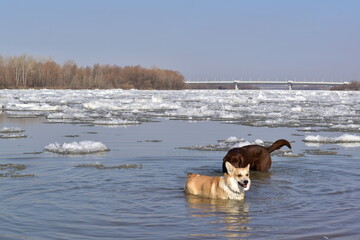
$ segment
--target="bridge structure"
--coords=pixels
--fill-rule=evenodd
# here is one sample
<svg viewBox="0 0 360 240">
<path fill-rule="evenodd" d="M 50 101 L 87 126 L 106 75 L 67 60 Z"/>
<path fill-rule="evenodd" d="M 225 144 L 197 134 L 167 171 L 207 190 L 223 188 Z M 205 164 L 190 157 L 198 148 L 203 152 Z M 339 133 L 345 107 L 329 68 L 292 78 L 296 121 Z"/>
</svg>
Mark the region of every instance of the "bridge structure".
<svg viewBox="0 0 360 240">
<path fill-rule="evenodd" d="M 295 81 L 291 80 L 283 81 L 278 80 L 272 81 L 273 80 L 262 81 L 242 80 L 234 80 L 230 81 L 188 81 L 185 83 L 192 84 L 233 84 L 235 85 L 235 89 L 238 90 L 238 85 L 240 84 L 244 84 L 253 85 L 258 84 L 267 85 L 265 84 L 274 85 L 279 85 L 288 86 L 289 90 L 292 90 L 294 85 L 319 85 L 328 86 L 345 85 L 350 83 L 348 82 L 342 82 L 322 81 Z"/>
</svg>

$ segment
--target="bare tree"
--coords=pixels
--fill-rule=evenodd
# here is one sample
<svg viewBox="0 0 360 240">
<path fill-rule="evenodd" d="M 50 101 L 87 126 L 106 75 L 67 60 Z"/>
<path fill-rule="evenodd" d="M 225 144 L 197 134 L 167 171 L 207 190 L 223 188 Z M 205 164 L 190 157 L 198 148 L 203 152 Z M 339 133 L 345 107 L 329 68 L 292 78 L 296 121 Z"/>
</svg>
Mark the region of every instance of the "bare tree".
<svg viewBox="0 0 360 240">
<path fill-rule="evenodd" d="M 172 70 L 161 69 L 156 67 L 149 69 L 144 68 L 138 65 L 122 67 L 115 65 L 112 66 L 96 64 L 91 67 L 78 67 L 74 61 L 68 61 L 61 65 L 48 58 L 36 58 L 26 55 L 22 55 L 15 57 L 4 57 L 0 56 L 0 87 L 5 88 L 25 88 L 29 87 L 42 88 L 74 88 L 78 89 L 83 88 L 119 88 L 128 89 L 132 88 L 143 89 L 181 89 L 185 87 L 184 78 L 180 73 Z"/>
</svg>

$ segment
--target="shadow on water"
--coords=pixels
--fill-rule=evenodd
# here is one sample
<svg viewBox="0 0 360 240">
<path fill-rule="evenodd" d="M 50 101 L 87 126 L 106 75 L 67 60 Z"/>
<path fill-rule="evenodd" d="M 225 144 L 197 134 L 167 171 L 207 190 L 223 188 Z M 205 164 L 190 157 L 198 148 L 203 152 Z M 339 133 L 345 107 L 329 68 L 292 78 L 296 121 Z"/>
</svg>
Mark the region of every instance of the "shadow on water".
<svg viewBox="0 0 360 240">
<path fill-rule="evenodd" d="M 249 215 L 250 204 L 245 202 L 244 200 L 240 201 L 236 200 L 209 199 L 191 195 L 186 195 L 188 210 L 191 218 L 194 218 L 193 222 L 200 224 L 204 223 L 214 225 L 213 232 L 209 228 L 207 232 L 201 232 L 189 233 L 188 236 L 196 238 L 201 237 L 207 238 L 214 237 L 245 238 L 250 235 L 248 224 L 252 218 Z"/>
</svg>

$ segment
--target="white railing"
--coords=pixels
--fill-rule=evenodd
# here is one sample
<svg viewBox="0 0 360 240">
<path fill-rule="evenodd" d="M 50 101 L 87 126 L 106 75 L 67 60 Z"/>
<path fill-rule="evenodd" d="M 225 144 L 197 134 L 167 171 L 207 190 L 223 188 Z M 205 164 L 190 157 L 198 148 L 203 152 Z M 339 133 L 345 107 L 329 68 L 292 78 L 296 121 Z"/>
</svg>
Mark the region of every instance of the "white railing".
<svg viewBox="0 0 360 240">
<path fill-rule="evenodd" d="M 235 84 L 235 89 L 238 89 L 238 84 L 247 84 L 251 85 L 255 84 L 259 84 L 280 85 L 287 85 L 289 88 L 289 90 L 292 90 L 292 86 L 295 85 L 326 85 L 330 86 L 339 85 L 349 84 L 349 82 L 332 82 L 326 81 L 328 82 L 322 81 L 294 81 L 290 80 L 286 81 L 278 81 L 280 80 L 272 81 L 271 80 L 265 81 L 238 80 L 228 81 L 209 81 L 205 80 L 207 81 L 189 81 L 185 83 L 192 84 Z"/>
</svg>

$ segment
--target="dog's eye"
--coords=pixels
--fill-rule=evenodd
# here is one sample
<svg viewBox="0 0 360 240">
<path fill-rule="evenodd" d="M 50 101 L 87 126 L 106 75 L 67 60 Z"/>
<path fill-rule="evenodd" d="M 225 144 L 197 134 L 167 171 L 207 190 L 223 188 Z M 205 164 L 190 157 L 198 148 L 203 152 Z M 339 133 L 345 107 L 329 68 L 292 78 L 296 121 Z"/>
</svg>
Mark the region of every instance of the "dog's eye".
<svg viewBox="0 0 360 240">
<path fill-rule="evenodd" d="M 249 175 L 250 174 L 246 174 L 247 178 Z"/>
<path fill-rule="evenodd" d="M 239 173 L 238 177 L 242 177 L 241 173 L 240 175 Z"/>
</svg>

